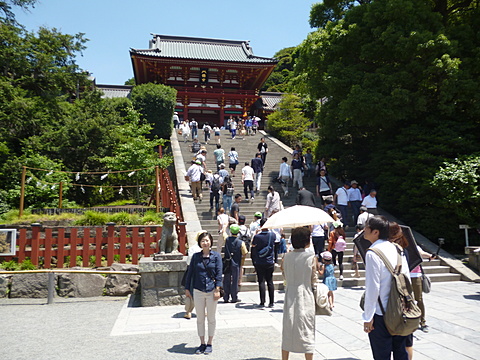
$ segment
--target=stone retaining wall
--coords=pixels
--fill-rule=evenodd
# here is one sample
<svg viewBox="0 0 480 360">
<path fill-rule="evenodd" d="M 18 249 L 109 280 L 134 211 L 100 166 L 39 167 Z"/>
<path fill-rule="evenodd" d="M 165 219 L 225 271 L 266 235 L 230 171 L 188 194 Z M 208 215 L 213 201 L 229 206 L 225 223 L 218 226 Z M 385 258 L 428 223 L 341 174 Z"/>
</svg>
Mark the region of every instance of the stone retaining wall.
<svg viewBox="0 0 480 360">
<path fill-rule="evenodd" d="M 98 274 L 62 273 L 56 274 L 55 279 L 56 295 L 62 297 L 93 297 L 106 295 L 111 296 L 125 296 L 136 292 L 140 279 L 140 274 L 125 275 L 109 274 L 105 276 Z M 0 297 L 19 298 L 47 298 L 48 294 L 48 273 L 26 273 L 24 274 L 0 275 Z M 132 271 L 137 272 L 139 266 L 130 264 L 120 264 L 116 263 L 104 270 L 119 271 Z M 83 268 L 76 267 L 71 269 L 82 270 L 92 270 Z"/>
</svg>

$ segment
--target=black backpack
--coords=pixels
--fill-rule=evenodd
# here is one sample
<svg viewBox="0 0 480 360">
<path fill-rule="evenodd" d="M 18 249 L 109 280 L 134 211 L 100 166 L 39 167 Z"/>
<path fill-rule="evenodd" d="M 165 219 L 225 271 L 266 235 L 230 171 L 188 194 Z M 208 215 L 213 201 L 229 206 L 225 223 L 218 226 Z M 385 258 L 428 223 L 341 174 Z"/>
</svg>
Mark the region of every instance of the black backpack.
<svg viewBox="0 0 480 360">
<path fill-rule="evenodd" d="M 220 190 L 221 189 L 220 180 L 219 178 L 214 177 L 211 187 L 211 191 L 214 193 L 218 193 Z"/>
<path fill-rule="evenodd" d="M 242 234 L 242 231 L 240 231 L 237 237 L 239 239 L 244 242 L 247 248 L 247 250 L 250 250 L 251 236 L 247 235 L 249 231 L 248 232 L 248 228 L 244 231 L 246 232 Z"/>
</svg>

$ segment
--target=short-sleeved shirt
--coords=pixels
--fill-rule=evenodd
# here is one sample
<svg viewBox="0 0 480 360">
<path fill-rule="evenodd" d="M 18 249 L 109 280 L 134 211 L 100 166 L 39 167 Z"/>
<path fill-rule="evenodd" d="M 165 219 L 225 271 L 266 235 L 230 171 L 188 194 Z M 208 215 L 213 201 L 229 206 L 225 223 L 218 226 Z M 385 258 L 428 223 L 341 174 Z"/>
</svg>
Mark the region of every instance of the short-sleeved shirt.
<svg viewBox="0 0 480 360">
<path fill-rule="evenodd" d="M 260 153 L 264 153 L 267 152 L 268 145 L 266 143 L 262 142 L 260 142 L 257 147 L 257 148 Z"/>
<path fill-rule="evenodd" d="M 203 174 L 202 168 L 200 165 L 196 164 L 192 164 L 189 168 L 186 174 L 186 176 L 188 176 L 192 182 L 196 182 L 200 181 L 200 177 L 202 172 Z"/>
<path fill-rule="evenodd" d="M 235 163 L 238 159 L 238 153 L 235 151 L 230 151 L 227 156 L 229 157 L 229 163 L 231 164 Z"/>
<path fill-rule="evenodd" d="M 235 217 L 235 212 L 239 213 L 239 204 L 237 202 L 233 202 L 233 204 L 231 206 L 230 216 Z"/>
<path fill-rule="evenodd" d="M 224 160 L 224 156 L 225 152 L 224 149 L 220 148 L 218 149 L 216 149 L 213 153 L 217 162 L 220 162 Z"/>
<path fill-rule="evenodd" d="M 377 206 L 377 201 L 376 197 L 373 197 L 369 195 L 365 197 L 362 202 L 362 205 L 368 208 L 376 208 Z"/>
<path fill-rule="evenodd" d="M 250 180 L 253 181 L 254 177 L 254 172 L 253 168 L 249 166 L 245 166 L 242 170 L 242 175 L 244 176 L 243 180 L 246 181 Z"/>
<path fill-rule="evenodd" d="M 337 198 L 337 204 L 340 205 L 348 205 L 349 198 L 349 194 L 347 189 L 344 187 L 339 187 L 336 192 Z"/>
</svg>

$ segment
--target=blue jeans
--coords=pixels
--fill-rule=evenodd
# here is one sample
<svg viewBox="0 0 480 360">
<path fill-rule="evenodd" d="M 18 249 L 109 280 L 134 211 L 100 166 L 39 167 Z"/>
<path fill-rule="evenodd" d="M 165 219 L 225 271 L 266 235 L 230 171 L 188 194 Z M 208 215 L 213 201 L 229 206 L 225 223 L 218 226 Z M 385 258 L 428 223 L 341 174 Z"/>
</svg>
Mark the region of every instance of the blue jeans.
<svg viewBox="0 0 480 360">
<path fill-rule="evenodd" d="M 405 347 L 407 338 L 406 336 L 392 336 L 388 331 L 385 325 L 383 317 L 376 314 L 375 313 L 373 325 L 374 329 L 368 334 L 373 355 L 375 360 L 381 360 L 390 359 L 393 351 L 393 360 L 408 360 L 408 354 Z"/>
<path fill-rule="evenodd" d="M 230 212 L 233 199 L 233 197 L 231 196 L 223 195 L 223 208 L 224 208 L 226 213 L 228 213 Z"/>
<path fill-rule="evenodd" d="M 196 127 L 193 127 L 191 131 L 192 140 L 197 137 L 198 133 L 198 131 Z"/>
</svg>

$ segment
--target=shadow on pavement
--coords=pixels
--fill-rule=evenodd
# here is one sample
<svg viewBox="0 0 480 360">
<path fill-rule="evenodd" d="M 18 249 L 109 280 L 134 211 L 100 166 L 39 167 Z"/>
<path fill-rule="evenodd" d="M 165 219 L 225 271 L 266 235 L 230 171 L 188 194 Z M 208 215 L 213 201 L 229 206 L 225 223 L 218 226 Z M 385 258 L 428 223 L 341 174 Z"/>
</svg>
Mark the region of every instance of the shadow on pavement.
<svg viewBox="0 0 480 360">
<path fill-rule="evenodd" d="M 182 344 L 175 345 L 168 349 L 166 350 L 169 352 L 174 353 L 187 354 L 191 355 L 195 355 L 196 347 L 186 347 L 186 343 L 180 343 Z"/>
<path fill-rule="evenodd" d="M 475 300 L 480 301 L 480 293 L 478 293 L 474 295 L 464 295 L 463 297 L 466 299 L 471 300 Z"/>
<path fill-rule="evenodd" d="M 180 312 L 178 313 L 174 314 L 173 313 L 172 318 L 184 318 L 185 312 Z M 197 317 L 196 314 L 192 313 L 191 317 L 192 319 Z M 191 319 L 187 319 L 185 320 L 189 320 Z"/>
</svg>

